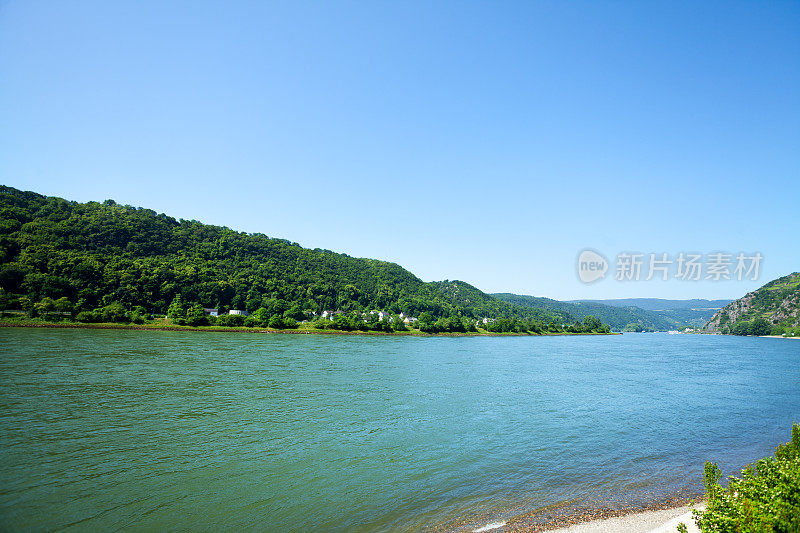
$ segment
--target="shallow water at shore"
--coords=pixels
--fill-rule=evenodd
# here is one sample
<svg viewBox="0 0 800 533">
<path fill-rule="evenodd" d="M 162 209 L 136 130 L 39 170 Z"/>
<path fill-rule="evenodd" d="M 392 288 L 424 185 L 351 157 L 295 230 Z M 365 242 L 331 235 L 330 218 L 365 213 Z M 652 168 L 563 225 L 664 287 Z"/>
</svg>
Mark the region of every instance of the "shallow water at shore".
<svg viewBox="0 0 800 533">
<path fill-rule="evenodd" d="M 787 440 L 791 422 L 800 419 L 800 346 L 777 339 L 648 334 L 601 337 L 499 337 L 469 338 L 207 335 L 154 331 L 4 329 L 0 329 L 0 408 L 0 513 L 3 529 L 201 529 L 375 531 L 470 530 L 494 521 L 542 518 L 550 508 L 568 513 L 646 506 L 699 491 L 703 460 L 714 459 L 728 472 L 771 452 L 777 443 Z"/>
</svg>

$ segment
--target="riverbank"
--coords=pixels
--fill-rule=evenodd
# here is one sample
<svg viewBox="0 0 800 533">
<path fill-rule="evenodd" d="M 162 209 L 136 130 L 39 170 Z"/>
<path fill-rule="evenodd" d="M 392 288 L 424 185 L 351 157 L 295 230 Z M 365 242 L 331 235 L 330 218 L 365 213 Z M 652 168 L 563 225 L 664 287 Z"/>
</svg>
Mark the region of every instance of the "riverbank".
<svg viewBox="0 0 800 533">
<path fill-rule="evenodd" d="M 599 533 L 603 532 L 644 533 L 654 531 L 661 533 L 673 533 L 678 522 L 693 523 L 689 508 L 705 508 L 703 491 L 698 487 L 692 488 L 688 487 L 671 493 L 659 495 L 642 494 L 623 496 L 619 494 L 595 497 L 584 497 L 574 501 L 566 501 L 527 512 L 520 512 L 512 508 L 505 510 L 494 509 L 492 514 L 472 513 L 433 529 L 442 533 L 541 533 Z M 669 525 L 676 517 L 681 517 L 670 529 Z"/>
<path fill-rule="evenodd" d="M 495 333 L 482 330 L 464 333 L 456 332 L 427 333 L 416 330 L 401 332 L 349 331 L 309 328 L 300 327 L 296 329 L 280 329 L 249 327 L 243 327 L 201 326 L 197 327 L 175 325 L 164 323 L 131 324 L 105 323 L 53 322 L 39 321 L 35 319 L 29 319 L 25 320 L 0 318 L 0 327 L 72 329 L 132 330 L 236 333 L 289 334 L 347 335 L 386 336 L 446 337 L 503 336 L 525 336 L 529 337 L 595 335 L 620 335 L 620 333 L 574 333 L 566 332 L 533 334 L 529 332 L 525 333 L 508 332 L 502 333 Z"/>
<path fill-rule="evenodd" d="M 544 532 L 553 533 L 598 533 L 611 531 L 622 533 L 646 533 L 663 525 L 675 517 L 685 515 L 693 501 L 700 499 L 699 494 L 694 497 L 680 496 L 655 501 L 639 507 L 619 508 L 604 507 L 587 510 L 573 509 L 562 512 L 545 513 L 537 512 L 515 517 L 509 521 L 503 532 L 528 533 Z"/>
<path fill-rule="evenodd" d="M 688 533 L 701 533 L 694 521 L 692 509 L 705 509 L 705 502 L 694 503 L 678 502 L 673 501 L 644 510 L 606 510 L 594 511 L 582 514 L 568 514 L 543 523 L 539 521 L 529 522 L 530 517 L 515 517 L 509 520 L 497 520 L 466 530 L 472 533 L 590 533 L 677 533 L 677 527 L 680 522 L 686 524 Z"/>
<path fill-rule="evenodd" d="M 612 531 L 616 533 L 677 533 L 677 528 L 680 523 L 686 524 L 688 533 L 699 533 L 700 531 L 695 522 L 692 513 L 693 509 L 704 509 L 705 505 L 701 503 L 695 506 L 688 505 L 666 509 L 644 511 L 621 516 L 585 522 L 562 528 L 550 530 L 550 533 L 602 533 Z"/>
</svg>

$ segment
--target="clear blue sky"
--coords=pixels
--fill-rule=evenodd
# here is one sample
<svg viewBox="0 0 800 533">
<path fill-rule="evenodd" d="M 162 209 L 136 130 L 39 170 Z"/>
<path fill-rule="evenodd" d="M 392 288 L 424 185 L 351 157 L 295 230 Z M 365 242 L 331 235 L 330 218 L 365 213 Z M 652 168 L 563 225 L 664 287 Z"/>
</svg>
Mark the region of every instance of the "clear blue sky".
<svg viewBox="0 0 800 533">
<path fill-rule="evenodd" d="M 289 239 L 303 245 L 398 262 L 425 280 L 462 279 L 488 292 L 506 291 L 565 299 L 630 297 L 735 298 L 771 279 L 800 269 L 800 2 L 510 2 L 221 2 L 23 1 L 0 2 L 0 184 L 76 200 L 114 200 L 208 223 Z M 765 257 L 759 282 L 602 282 L 583 286 L 576 277 L 575 258 L 587 246 L 613 259 L 620 252 L 761 252 Z"/>
</svg>

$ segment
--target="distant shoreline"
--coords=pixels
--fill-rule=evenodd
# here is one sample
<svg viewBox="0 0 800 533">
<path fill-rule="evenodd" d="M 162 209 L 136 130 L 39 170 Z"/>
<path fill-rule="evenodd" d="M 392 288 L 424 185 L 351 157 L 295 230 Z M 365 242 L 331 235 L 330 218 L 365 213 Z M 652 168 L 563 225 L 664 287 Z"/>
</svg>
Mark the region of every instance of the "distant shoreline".
<svg viewBox="0 0 800 533">
<path fill-rule="evenodd" d="M 208 326 L 200 327 L 169 325 L 94 323 L 85 324 L 75 323 L 38 323 L 10 321 L 0 319 L 0 328 L 14 328 L 77 329 L 157 331 L 227 333 L 315 335 L 350 335 L 373 336 L 401 336 L 426 337 L 502 337 L 506 336 L 527 337 L 566 336 L 594 336 L 621 335 L 621 333 L 575 333 L 565 332 L 540 334 L 508 332 L 503 333 L 483 332 L 452 332 L 426 333 L 417 331 L 397 332 L 326 330 L 308 329 L 282 329 Z"/>
</svg>

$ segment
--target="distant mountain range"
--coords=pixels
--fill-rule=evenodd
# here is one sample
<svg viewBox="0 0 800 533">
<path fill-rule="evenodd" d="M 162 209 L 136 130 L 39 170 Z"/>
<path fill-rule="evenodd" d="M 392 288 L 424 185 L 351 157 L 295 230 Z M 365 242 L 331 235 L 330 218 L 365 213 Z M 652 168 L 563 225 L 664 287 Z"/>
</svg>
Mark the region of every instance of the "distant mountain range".
<svg viewBox="0 0 800 533">
<path fill-rule="evenodd" d="M 796 272 L 769 282 L 758 289 L 730 303 L 714 314 L 705 327 L 706 331 L 743 335 L 790 334 L 800 335 L 800 272 Z"/>
<path fill-rule="evenodd" d="M 644 310 L 653 311 L 688 310 L 697 310 L 720 309 L 731 302 L 733 300 L 728 299 L 716 300 L 698 299 L 678 300 L 651 298 L 628 298 L 624 299 L 584 300 L 571 300 L 570 303 L 579 302 L 591 302 L 620 307 L 637 307 Z"/>
<path fill-rule="evenodd" d="M 494 293 L 494 297 L 517 306 L 536 308 L 553 313 L 581 319 L 587 315 L 593 315 L 616 331 L 663 331 L 688 327 L 701 327 L 721 308 L 732 300 L 707 300 L 703 299 L 673 300 L 650 298 L 635 298 L 625 299 L 560 301 L 546 298 L 505 293 Z"/>
</svg>

